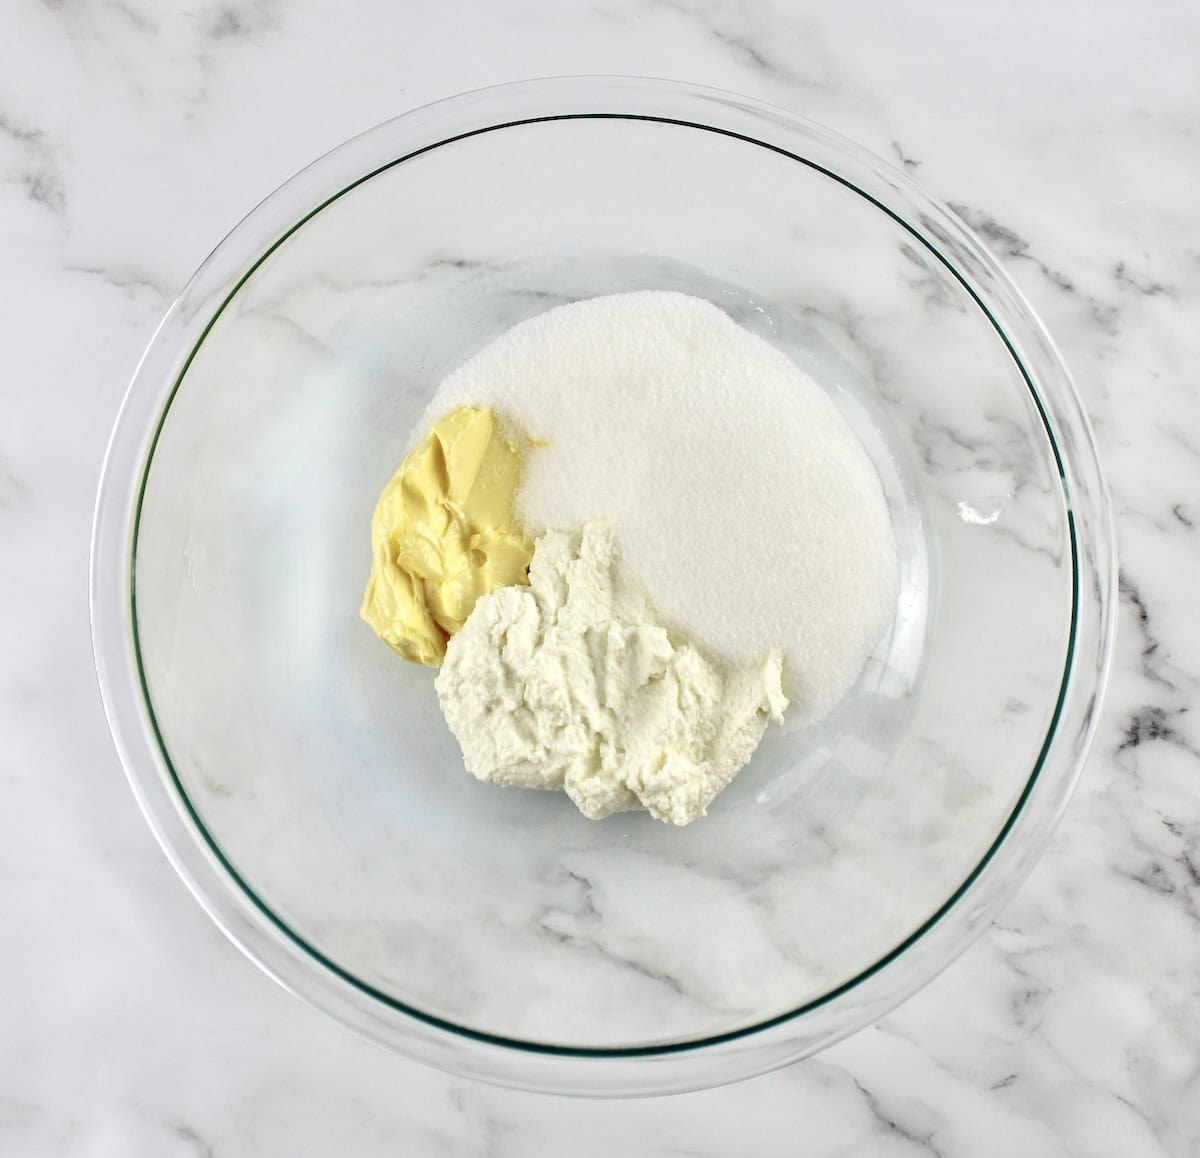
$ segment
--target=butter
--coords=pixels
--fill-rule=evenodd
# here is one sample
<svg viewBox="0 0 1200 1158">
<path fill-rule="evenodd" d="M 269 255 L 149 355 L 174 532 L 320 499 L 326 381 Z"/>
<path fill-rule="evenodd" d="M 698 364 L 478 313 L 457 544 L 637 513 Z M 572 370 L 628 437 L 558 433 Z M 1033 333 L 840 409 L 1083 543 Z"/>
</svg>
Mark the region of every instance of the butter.
<svg viewBox="0 0 1200 1158">
<path fill-rule="evenodd" d="M 381 494 L 371 522 L 373 564 L 360 614 L 390 648 L 410 661 L 438 667 L 444 658 L 448 637 L 460 630 L 480 597 L 503 587 L 528 583 L 528 567 L 533 550 L 512 510 L 524 463 L 519 449 L 500 427 L 491 408 L 469 405 L 460 407 L 436 423 L 424 441 L 410 453 Z"/>
</svg>

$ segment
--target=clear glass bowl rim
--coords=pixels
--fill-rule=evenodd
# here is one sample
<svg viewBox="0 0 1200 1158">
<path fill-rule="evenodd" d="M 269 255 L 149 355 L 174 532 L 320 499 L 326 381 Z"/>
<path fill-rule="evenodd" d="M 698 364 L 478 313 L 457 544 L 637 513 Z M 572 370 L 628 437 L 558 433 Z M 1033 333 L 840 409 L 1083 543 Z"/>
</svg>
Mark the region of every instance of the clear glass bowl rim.
<svg viewBox="0 0 1200 1158">
<path fill-rule="evenodd" d="M 719 90 L 672 81 L 619 77 L 572 77 L 520 82 L 464 93 L 408 112 L 347 141 L 294 176 L 248 215 L 210 254 L 167 312 L 134 374 L 117 418 L 101 474 L 93 532 L 90 587 L 94 659 L 109 726 L 130 785 L 155 836 L 189 889 L 231 940 L 278 982 L 368 1036 L 452 1072 L 523 1088 L 577 1094 L 620 1095 L 675 1092 L 737 1080 L 811 1054 L 875 1020 L 934 977 L 980 934 L 1034 865 L 1074 788 L 1093 733 L 1111 658 L 1117 569 L 1111 508 L 1086 414 L 1061 357 L 1034 312 L 979 239 L 950 211 L 895 168 L 825 127 L 781 109 Z M 1073 624 L 1058 706 L 1039 758 L 1010 817 L 978 866 L 924 923 L 877 963 L 817 999 L 762 1023 L 715 1037 L 649 1047 L 587 1049 L 497 1037 L 414 1010 L 367 986 L 304 942 L 246 885 L 205 827 L 173 769 L 146 691 L 137 639 L 135 573 L 138 515 L 157 435 L 190 363 L 218 316 L 271 252 L 332 201 L 387 168 L 456 140 L 533 121 L 599 118 L 660 121 L 731 136 L 790 157 L 839 182 L 890 216 L 945 265 L 986 315 L 1019 368 L 1041 415 L 1062 479 L 1073 562 Z"/>
</svg>

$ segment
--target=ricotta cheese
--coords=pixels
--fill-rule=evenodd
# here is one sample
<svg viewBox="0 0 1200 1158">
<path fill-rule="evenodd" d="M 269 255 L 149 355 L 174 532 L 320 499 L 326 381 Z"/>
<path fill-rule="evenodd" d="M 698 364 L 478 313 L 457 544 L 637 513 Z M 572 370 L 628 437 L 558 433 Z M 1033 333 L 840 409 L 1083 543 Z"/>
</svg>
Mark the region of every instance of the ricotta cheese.
<svg viewBox="0 0 1200 1158">
<path fill-rule="evenodd" d="M 755 663 L 719 666 L 688 641 L 671 635 L 656 616 L 638 582 L 623 571 L 615 529 L 607 521 L 593 521 L 576 533 L 549 531 L 536 540 L 527 586 L 506 586 L 479 598 L 461 630 L 449 639 L 436 686 L 443 713 L 462 750 L 466 769 L 479 779 L 505 785 L 565 791 L 583 814 L 593 819 L 643 807 L 659 820 L 682 826 L 704 815 L 709 803 L 750 759 L 770 721 L 781 721 L 788 702 L 782 691 L 782 655 L 777 649 Z"/>
</svg>

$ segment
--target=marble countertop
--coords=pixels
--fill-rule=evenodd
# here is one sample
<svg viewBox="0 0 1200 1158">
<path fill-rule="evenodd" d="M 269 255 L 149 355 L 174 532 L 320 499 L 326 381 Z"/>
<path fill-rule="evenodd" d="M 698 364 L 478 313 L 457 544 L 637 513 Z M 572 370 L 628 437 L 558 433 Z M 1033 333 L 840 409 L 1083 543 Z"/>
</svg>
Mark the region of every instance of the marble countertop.
<svg viewBox="0 0 1200 1158">
<path fill-rule="evenodd" d="M 1200 1154 L 1200 718 L 1191 710 L 1200 687 L 1200 626 L 1195 597 L 1200 535 L 1200 113 L 1200 8 L 1188 2 L 978 5 L 640 0 L 334 4 L 315 0 L 9 0 L 0 11 L 0 340 L 8 356 L 0 433 L 0 896 L 6 932 L 0 967 L 0 1152 L 15 1155 L 232 1158 L 306 1154 L 594 1155 L 1147 1156 Z M 882 1022 L 808 1062 L 726 1089 L 656 1100 L 600 1103 L 520 1094 L 457 1080 L 383 1052 L 296 1000 L 251 966 L 190 899 L 140 818 L 107 734 L 91 664 L 87 602 L 90 515 L 102 455 L 126 383 L 163 310 L 216 240 L 275 185 L 351 134 L 413 106 L 456 91 L 525 76 L 600 72 L 669 76 L 746 92 L 818 118 L 906 168 L 982 233 L 1046 321 L 1071 366 L 1092 418 L 1115 500 L 1121 551 L 1120 622 L 1113 679 L 1084 779 L 1046 856 L 996 926 L 935 982 Z"/>
</svg>

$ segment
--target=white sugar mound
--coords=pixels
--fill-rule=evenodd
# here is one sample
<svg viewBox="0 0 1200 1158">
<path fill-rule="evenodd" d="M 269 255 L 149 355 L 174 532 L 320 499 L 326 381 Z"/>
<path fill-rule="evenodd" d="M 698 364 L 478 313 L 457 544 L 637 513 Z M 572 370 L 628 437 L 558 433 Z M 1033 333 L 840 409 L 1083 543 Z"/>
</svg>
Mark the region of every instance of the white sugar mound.
<svg viewBox="0 0 1200 1158">
<path fill-rule="evenodd" d="M 625 563 L 645 587 L 665 623 L 705 647 L 719 661 L 742 664 L 760 660 L 776 647 L 784 654 L 784 687 L 796 713 L 810 721 L 823 715 L 844 696 L 892 619 L 897 595 L 897 553 L 881 485 L 866 452 L 829 397 L 787 357 L 704 300 L 673 292 L 639 292 L 596 298 L 558 307 L 511 328 L 449 376 L 436 391 L 420 431 L 462 403 L 488 404 L 538 444 L 530 453 L 518 511 L 531 533 L 574 529 L 604 516 L 617 524 Z"/>
</svg>

